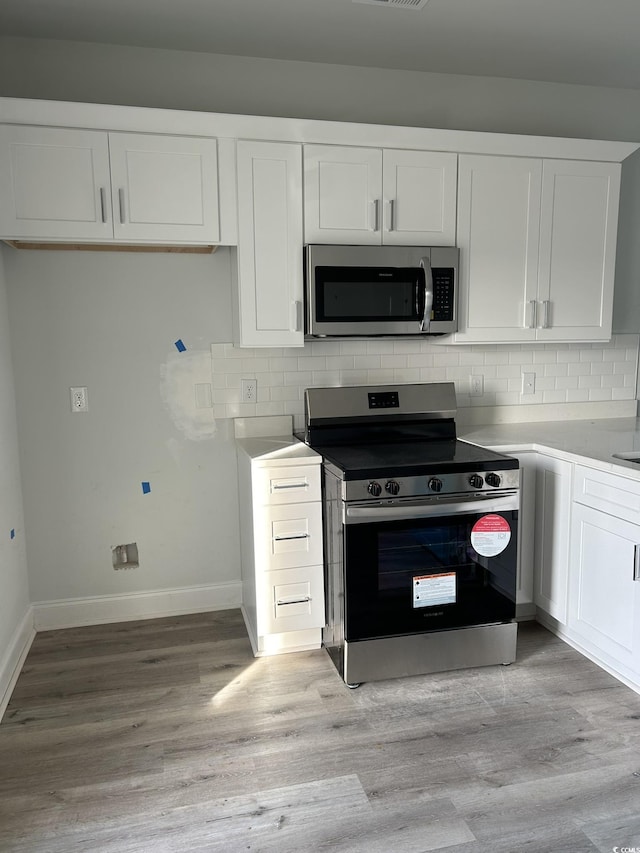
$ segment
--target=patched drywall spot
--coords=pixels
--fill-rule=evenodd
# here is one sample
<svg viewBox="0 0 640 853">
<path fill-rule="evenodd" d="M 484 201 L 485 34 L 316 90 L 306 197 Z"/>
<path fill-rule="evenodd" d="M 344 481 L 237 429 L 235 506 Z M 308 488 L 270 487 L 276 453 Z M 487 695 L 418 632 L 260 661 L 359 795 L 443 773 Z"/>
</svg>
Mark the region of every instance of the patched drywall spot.
<svg viewBox="0 0 640 853">
<path fill-rule="evenodd" d="M 202 440 L 212 438 L 216 432 L 216 424 L 213 414 L 213 408 L 202 408 L 202 399 L 196 395 L 196 386 L 211 382 L 211 357 L 209 351 L 188 350 L 169 354 L 165 364 L 161 366 L 160 373 L 161 379 L 160 392 L 164 403 L 177 429 L 189 440 Z"/>
</svg>

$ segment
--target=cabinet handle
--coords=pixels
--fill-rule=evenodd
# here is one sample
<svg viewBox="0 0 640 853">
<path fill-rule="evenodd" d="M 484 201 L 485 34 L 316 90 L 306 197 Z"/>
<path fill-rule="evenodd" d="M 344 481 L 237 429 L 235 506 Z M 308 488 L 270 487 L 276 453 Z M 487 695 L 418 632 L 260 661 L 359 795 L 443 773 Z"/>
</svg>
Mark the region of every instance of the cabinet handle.
<svg viewBox="0 0 640 853">
<path fill-rule="evenodd" d="M 308 603 L 312 600 L 310 595 L 305 597 L 303 597 L 289 600 L 279 599 L 276 600 L 276 605 L 279 606 L 294 604 Z"/>
<path fill-rule="evenodd" d="M 388 203 L 389 214 L 388 217 L 388 225 L 387 230 L 390 232 L 394 230 L 395 226 L 395 200 L 391 199 Z"/>
<path fill-rule="evenodd" d="M 537 300 L 529 300 L 528 304 L 530 308 L 530 321 L 527 328 L 531 329 L 535 329 L 537 324 Z"/>
<path fill-rule="evenodd" d="M 549 319 L 550 313 L 550 300 L 543 300 L 543 317 L 542 328 L 546 329 L 550 327 Z"/>
<path fill-rule="evenodd" d="M 281 483 L 283 484 L 276 483 L 272 484 L 272 491 L 291 489 L 307 488 L 309 484 L 305 481 L 299 481 L 301 482 L 289 483 Z"/>
<path fill-rule="evenodd" d="M 634 566 L 633 581 L 640 581 L 640 545 L 636 544 L 634 547 Z"/>
<path fill-rule="evenodd" d="M 303 534 L 297 534 L 286 536 L 285 535 L 281 536 L 277 536 L 277 535 L 273 537 L 274 541 L 288 541 L 309 539 L 311 534 L 305 533 Z"/>
<path fill-rule="evenodd" d="M 380 200 L 376 199 L 371 202 L 372 208 L 372 219 L 373 221 L 371 230 L 375 232 L 379 231 L 379 212 Z"/>
<path fill-rule="evenodd" d="M 124 225 L 126 221 L 125 212 L 125 206 L 124 189 L 120 188 L 118 191 L 119 203 L 120 223 Z"/>
<path fill-rule="evenodd" d="M 100 199 L 101 217 L 103 223 L 107 223 L 106 204 L 106 196 L 104 187 L 100 187 L 99 191 L 100 195 Z"/>
<path fill-rule="evenodd" d="M 302 330 L 302 302 L 298 300 L 292 302 L 291 306 L 292 320 L 292 330 L 297 332 Z"/>
</svg>

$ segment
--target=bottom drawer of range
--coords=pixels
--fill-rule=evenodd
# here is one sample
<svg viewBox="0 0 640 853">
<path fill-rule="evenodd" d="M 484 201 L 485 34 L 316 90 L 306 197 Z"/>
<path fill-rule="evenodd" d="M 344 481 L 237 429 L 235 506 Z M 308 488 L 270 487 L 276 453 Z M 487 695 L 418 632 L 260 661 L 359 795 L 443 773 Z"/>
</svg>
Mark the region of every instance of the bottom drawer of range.
<svg viewBox="0 0 640 853">
<path fill-rule="evenodd" d="M 299 569 L 286 569 L 271 571 L 264 574 L 262 581 L 262 594 L 258 599 L 263 603 L 259 608 L 259 619 L 258 630 L 260 635 L 313 628 L 323 627 L 325 623 L 323 566 L 312 566 Z"/>
</svg>

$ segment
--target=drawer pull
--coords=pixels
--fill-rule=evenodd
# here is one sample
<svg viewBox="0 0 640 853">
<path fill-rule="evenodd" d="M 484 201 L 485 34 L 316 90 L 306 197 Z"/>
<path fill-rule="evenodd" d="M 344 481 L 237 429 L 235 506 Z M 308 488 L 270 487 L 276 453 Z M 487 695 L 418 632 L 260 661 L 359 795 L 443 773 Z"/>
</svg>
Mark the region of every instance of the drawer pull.
<svg viewBox="0 0 640 853">
<path fill-rule="evenodd" d="M 304 597 L 293 598 L 287 600 L 283 599 L 279 599 L 276 601 L 276 605 L 279 606 L 295 604 L 299 604 L 308 603 L 311 601 L 311 596 L 306 596 Z"/>
<path fill-rule="evenodd" d="M 640 581 L 640 544 L 636 544 L 634 547 L 634 568 L 633 581 Z"/>
<path fill-rule="evenodd" d="M 274 541 L 280 541 L 301 540 L 310 538 L 310 534 L 306 533 L 302 534 L 282 535 L 279 536 L 277 535 L 273 537 Z"/>
<path fill-rule="evenodd" d="M 304 488 L 304 489 L 308 488 L 308 484 L 305 480 L 297 483 L 281 483 L 283 484 L 276 483 L 272 484 L 272 491 L 291 489 L 297 489 Z"/>
</svg>

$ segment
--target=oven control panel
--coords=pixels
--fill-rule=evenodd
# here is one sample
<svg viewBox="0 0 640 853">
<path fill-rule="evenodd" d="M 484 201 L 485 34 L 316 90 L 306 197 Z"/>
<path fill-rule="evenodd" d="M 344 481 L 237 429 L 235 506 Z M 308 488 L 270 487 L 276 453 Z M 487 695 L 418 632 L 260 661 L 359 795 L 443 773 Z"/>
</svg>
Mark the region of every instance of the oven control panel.
<svg viewBox="0 0 640 853">
<path fill-rule="evenodd" d="M 382 501 L 395 499 L 432 496 L 436 498 L 449 498 L 458 494 L 468 497 L 474 494 L 488 495 L 497 491 L 516 491 L 520 485 L 520 473 L 518 468 L 497 471 L 481 472 L 465 472 L 390 478 L 376 478 L 342 482 L 343 500 L 375 500 Z"/>
</svg>

